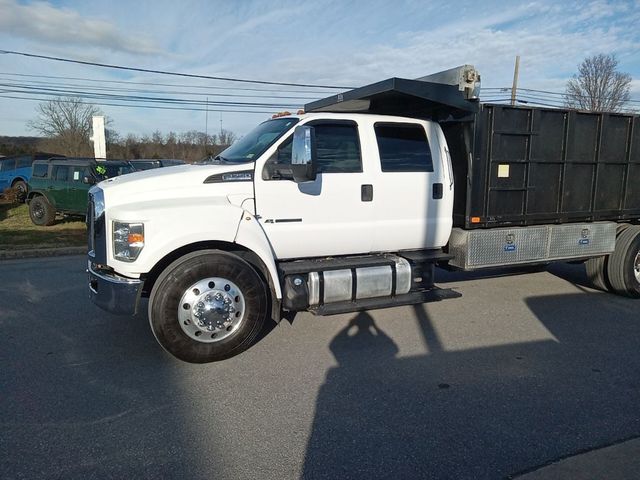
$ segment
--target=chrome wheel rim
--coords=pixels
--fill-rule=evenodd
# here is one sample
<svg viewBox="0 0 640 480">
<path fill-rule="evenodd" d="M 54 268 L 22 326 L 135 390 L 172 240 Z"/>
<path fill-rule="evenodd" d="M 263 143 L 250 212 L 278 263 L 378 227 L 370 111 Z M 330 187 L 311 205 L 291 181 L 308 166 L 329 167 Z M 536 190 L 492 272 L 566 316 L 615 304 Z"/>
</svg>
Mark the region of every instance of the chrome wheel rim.
<svg viewBox="0 0 640 480">
<path fill-rule="evenodd" d="M 227 279 L 219 277 L 210 277 L 198 281 L 185 290 L 178 305 L 178 320 L 181 328 L 191 339 L 204 343 L 211 343 L 223 340 L 233 334 L 240 327 L 245 315 L 245 300 L 241 290 L 234 283 Z"/>
<path fill-rule="evenodd" d="M 44 210 L 43 206 L 39 203 L 36 203 L 33 208 L 33 213 L 36 218 L 40 219 L 44 217 Z"/>
<path fill-rule="evenodd" d="M 635 258 L 634 263 L 634 272 L 636 280 L 640 283 L 640 253 L 639 251 Z"/>
</svg>

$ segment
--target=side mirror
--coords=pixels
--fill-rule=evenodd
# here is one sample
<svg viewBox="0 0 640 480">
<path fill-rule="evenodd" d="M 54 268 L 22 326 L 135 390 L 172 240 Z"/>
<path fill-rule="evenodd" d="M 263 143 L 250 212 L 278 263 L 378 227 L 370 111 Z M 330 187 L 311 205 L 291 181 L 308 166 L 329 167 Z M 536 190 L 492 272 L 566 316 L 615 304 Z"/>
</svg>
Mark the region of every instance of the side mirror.
<svg viewBox="0 0 640 480">
<path fill-rule="evenodd" d="M 83 179 L 83 183 L 86 184 L 90 185 L 94 185 L 96 182 L 94 178 L 90 176 L 84 176 Z"/>
<path fill-rule="evenodd" d="M 317 155 L 316 151 L 315 132 L 313 126 L 302 125 L 295 128 L 293 137 L 292 148 L 291 168 L 293 175 L 293 180 L 298 183 L 313 181 L 316 179 Z"/>
</svg>

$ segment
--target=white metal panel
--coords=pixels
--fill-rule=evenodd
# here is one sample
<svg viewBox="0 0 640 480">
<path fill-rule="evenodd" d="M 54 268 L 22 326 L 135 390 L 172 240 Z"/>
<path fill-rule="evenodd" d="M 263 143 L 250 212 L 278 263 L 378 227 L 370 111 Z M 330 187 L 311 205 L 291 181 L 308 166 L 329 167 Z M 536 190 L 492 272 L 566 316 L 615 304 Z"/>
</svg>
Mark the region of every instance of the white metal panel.
<svg viewBox="0 0 640 480">
<path fill-rule="evenodd" d="M 90 139 L 94 144 L 94 157 L 97 159 L 106 159 L 106 147 L 105 124 L 105 116 L 92 116 L 92 135 Z"/>
<path fill-rule="evenodd" d="M 255 185 L 257 213 L 278 259 L 366 253 L 371 252 L 372 242 L 372 228 L 373 202 L 362 202 L 361 197 L 361 185 L 373 183 L 367 162 L 366 143 L 361 137 L 361 148 L 363 164 L 363 172 L 355 173 L 319 173 L 315 182 L 296 183 L 291 180 L 262 180 L 262 171 L 266 162 L 276 151 L 279 145 L 288 139 L 288 135 L 284 135 L 282 139 L 269 149 L 256 163 Z M 305 115 L 308 120 L 323 118 L 360 121 L 357 115 L 327 115 Z M 305 123 L 304 119 L 298 125 Z"/>
<path fill-rule="evenodd" d="M 441 130 L 437 123 L 410 119 L 398 119 L 402 123 L 414 123 L 422 125 L 426 131 L 433 162 L 433 172 L 382 172 L 374 127 L 375 122 L 382 120 L 374 117 L 370 121 L 366 139 L 367 144 L 373 147 L 370 156 L 373 171 L 376 179 L 373 187 L 375 208 L 373 218 L 374 236 L 373 251 L 394 251 L 411 249 L 438 248 L 446 245 L 452 228 L 453 194 L 453 183 L 449 179 L 448 157 L 444 148 L 447 144 L 440 140 Z M 433 183 L 443 183 L 443 199 L 433 199 Z M 385 124 L 390 121 L 383 117 Z"/>
</svg>

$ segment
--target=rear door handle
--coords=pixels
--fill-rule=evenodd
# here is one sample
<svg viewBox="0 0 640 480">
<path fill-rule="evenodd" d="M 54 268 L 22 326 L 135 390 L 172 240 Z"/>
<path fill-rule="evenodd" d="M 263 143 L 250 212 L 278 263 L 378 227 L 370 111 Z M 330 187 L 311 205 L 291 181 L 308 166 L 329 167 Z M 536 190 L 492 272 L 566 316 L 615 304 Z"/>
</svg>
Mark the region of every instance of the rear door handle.
<svg viewBox="0 0 640 480">
<path fill-rule="evenodd" d="M 371 202 L 373 199 L 373 186 L 370 184 L 363 184 L 365 185 L 361 185 L 361 201 L 366 202 Z"/>
<path fill-rule="evenodd" d="M 441 183 L 434 183 L 433 186 L 433 190 L 432 195 L 433 199 L 442 199 L 443 197 L 443 184 Z"/>
</svg>

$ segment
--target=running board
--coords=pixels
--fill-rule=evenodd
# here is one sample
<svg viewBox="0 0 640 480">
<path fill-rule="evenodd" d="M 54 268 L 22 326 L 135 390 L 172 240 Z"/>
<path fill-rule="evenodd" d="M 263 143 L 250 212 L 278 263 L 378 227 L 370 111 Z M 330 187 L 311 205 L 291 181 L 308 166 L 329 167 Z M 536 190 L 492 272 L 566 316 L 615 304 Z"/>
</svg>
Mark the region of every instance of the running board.
<svg viewBox="0 0 640 480">
<path fill-rule="evenodd" d="M 424 303 L 462 297 L 461 294 L 450 289 L 442 289 L 435 287 L 427 291 L 413 292 L 404 295 L 400 295 L 393 297 L 384 297 L 361 299 L 354 302 L 349 301 L 333 303 L 310 308 L 309 311 L 315 315 L 330 315 L 369 310 Z"/>
</svg>

